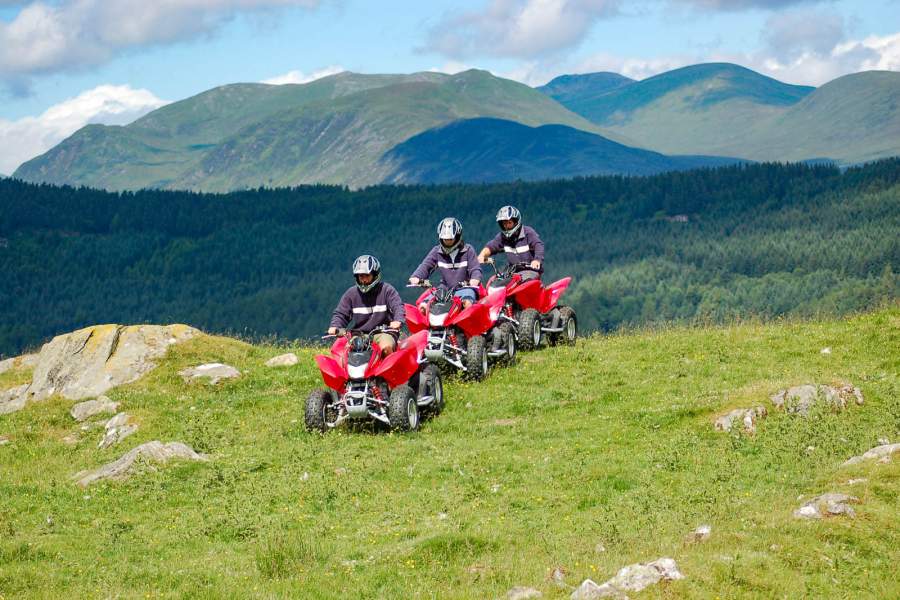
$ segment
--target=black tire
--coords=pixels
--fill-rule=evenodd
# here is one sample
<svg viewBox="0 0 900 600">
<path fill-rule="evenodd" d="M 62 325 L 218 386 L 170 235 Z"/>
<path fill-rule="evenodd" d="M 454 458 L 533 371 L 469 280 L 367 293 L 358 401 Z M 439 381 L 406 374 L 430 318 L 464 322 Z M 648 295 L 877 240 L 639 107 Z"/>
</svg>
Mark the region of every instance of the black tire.
<svg viewBox="0 0 900 600">
<path fill-rule="evenodd" d="M 311 392 L 306 401 L 305 410 L 305 424 L 308 431 L 324 433 L 331 428 L 329 425 L 335 422 L 337 415 L 333 414 L 333 410 L 328 408 L 333 399 L 332 393 L 328 390 L 322 389 L 316 389 Z"/>
<path fill-rule="evenodd" d="M 486 341 L 483 336 L 475 336 L 468 339 L 467 354 L 465 358 L 466 375 L 469 379 L 476 380 L 481 380 L 488 374 L 488 358 L 487 354 Z"/>
<path fill-rule="evenodd" d="M 516 329 L 512 323 L 506 322 L 500 326 L 501 339 L 502 339 L 507 352 L 502 360 L 510 364 L 514 363 L 517 352 L 518 343 Z"/>
<path fill-rule="evenodd" d="M 422 397 L 428 395 L 434 396 L 434 400 L 428 406 L 423 408 L 423 416 L 428 417 L 436 416 L 442 412 L 445 404 L 443 393 L 442 377 L 439 367 L 433 364 L 429 363 L 422 367 L 417 375 L 417 400 Z"/>
<path fill-rule="evenodd" d="M 540 314 L 536 309 L 530 308 L 523 310 L 519 316 L 518 340 L 520 348 L 524 350 L 533 350 L 539 347 L 541 343 L 542 334 Z"/>
<path fill-rule="evenodd" d="M 401 432 L 414 431 L 419 428 L 420 420 L 419 412 L 416 400 L 416 396 L 411 387 L 407 385 L 401 385 L 393 389 L 391 393 L 388 405 L 388 416 L 391 430 Z"/>
<path fill-rule="evenodd" d="M 560 325 L 564 330 L 556 335 L 557 343 L 568 345 L 575 345 L 577 338 L 577 320 L 575 312 L 571 307 L 565 306 L 560 308 Z"/>
</svg>

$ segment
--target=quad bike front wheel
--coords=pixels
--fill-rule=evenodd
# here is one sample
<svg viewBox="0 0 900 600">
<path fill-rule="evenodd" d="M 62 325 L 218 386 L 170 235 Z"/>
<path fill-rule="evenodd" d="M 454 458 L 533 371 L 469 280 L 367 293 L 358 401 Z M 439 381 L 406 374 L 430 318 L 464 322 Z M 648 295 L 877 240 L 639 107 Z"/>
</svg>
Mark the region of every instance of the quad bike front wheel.
<svg viewBox="0 0 900 600">
<path fill-rule="evenodd" d="M 420 417 L 415 393 L 413 392 L 412 388 L 404 384 L 395 388 L 391 393 L 388 405 L 388 419 L 390 423 L 391 431 L 405 432 L 418 430 L 420 422 Z"/>
<path fill-rule="evenodd" d="M 574 345 L 577 338 L 577 318 L 574 310 L 571 307 L 565 306 L 559 309 L 559 318 L 558 323 L 562 330 L 561 332 L 553 333 L 550 337 L 550 342 L 554 345 L 559 344 Z"/>
<path fill-rule="evenodd" d="M 542 327 L 540 313 L 535 309 L 529 308 L 522 311 L 519 317 L 519 332 L 518 340 L 523 350 L 533 350 L 540 346 L 542 338 Z"/>
<path fill-rule="evenodd" d="M 488 359 L 486 341 L 483 336 L 475 336 L 468 339 L 467 352 L 465 359 L 466 373 L 467 377 L 473 380 L 481 380 L 488 374 Z"/>
<path fill-rule="evenodd" d="M 333 397 L 330 391 L 322 389 L 316 389 L 311 392 L 306 401 L 305 410 L 305 424 L 308 431 L 315 432 L 325 432 L 334 427 L 337 420 L 337 413 L 332 406 Z"/>
<path fill-rule="evenodd" d="M 425 396 L 432 396 L 432 401 L 421 409 L 424 415 L 431 417 L 436 416 L 442 412 L 445 403 L 443 393 L 442 380 L 440 370 L 435 364 L 427 363 L 421 370 L 418 375 L 417 394 L 417 400 Z"/>
</svg>

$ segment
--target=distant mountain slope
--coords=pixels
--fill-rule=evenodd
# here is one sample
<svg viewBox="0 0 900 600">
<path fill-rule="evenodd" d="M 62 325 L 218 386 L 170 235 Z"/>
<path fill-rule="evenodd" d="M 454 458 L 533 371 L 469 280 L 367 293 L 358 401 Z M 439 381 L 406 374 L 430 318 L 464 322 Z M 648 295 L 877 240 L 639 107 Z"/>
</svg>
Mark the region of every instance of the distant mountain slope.
<svg viewBox="0 0 900 600">
<path fill-rule="evenodd" d="M 360 186 L 380 182 L 385 173 L 378 161 L 386 151 L 417 133 L 460 119 L 485 116 L 516 120 L 529 125 L 557 123 L 600 133 L 599 127 L 528 86 L 493 76 L 485 71 L 470 70 L 453 76 L 436 73 L 419 73 L 411 75 L 359 75 L 346 72 L 303 85 L 269 86 L 261 84 L 241 84 L 219 88 L 162 108 L 125 127 L 88 126 L 43 155 L 19 167 L 15 176 L 28 181 L 76 184 L 116 190 L 155 187 L 221 191 L 266 185 L 279 186 L 318 182 Z"/>
<path fill-rule="evenodd" d="M 525 181 L 607 174 L 627 174 L 644 175 L 662 172 L 735 163 L 734 159 L 711 157 L 670 157 L 655 152 L 628 147 L 595 134 L 560 125 L 530 127 L 506 120 L 477 118 L 457 122 L 419 134 L 396 147 L 385 155 L 385 161 L 394 167 L 386 181 L 394 183 L 495 182 L 521 180 Z"/>
<path fill-rule="evenodd" d="M 599 72 L 590 74 L 564 75 L 557 77 L 545 85 L 535 89 L 550 96 L 575 112 L 581 114 L 582 109 L 594 102 L 599 96 L 632 83 L 636 81 L 616 73 L 608 72 Z"/>
</svg>

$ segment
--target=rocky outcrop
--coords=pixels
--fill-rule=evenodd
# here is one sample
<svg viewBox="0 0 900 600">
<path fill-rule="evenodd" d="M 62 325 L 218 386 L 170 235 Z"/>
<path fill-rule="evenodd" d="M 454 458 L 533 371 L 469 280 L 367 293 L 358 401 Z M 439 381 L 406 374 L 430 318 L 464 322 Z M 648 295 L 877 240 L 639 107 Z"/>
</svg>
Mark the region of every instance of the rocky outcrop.
<svg viewBox="0 0 900 600">
<path fill-rule="evenodd" d="M 136 424 L 131 421 L 130 416 L 123 412 L 118 414 L 105 423 L 105 434 L 98 446 L 101 450 L 116 444 L 136 432 L 138 428 Z"/>
<path fill-rule="evenodd" d="M 854 465 L 867 460 L 882 459 L 889 458 L 892 454 L 896 452 L 900 453 L 900 443 L 896 443 L 894 444 L 884 444 L 873 448 L 861 455 L 853 457 L 844 462 L 842 466 Z"/>
<path fill-rule="evenodd" d="M 97 397 L 113 387 L 135 381 L 155 367 L 155 360 L 162 357 L 170 345 L 190 339 L 200 334 L 199 330 L 183 325 L 157 326 L 153 325 L 123 326 L 119 325 L 99 325 L 58 336 L 42 348 L 34 371 L 33 382 L 27 393 L 29 400 L 40 401 L 56 393 L 73 400 Z"/>
<path fill-rule="evenodd" d="M 298 364 L 299 360 L 295 353 L 287 353 L 272 358 L 265 362 L 266 367 L 278 367 L 293 366 Z"/>
<path fill-rule="evenodd" d="M 572 600 L 592 600 L 602 598 L 615 598 L 620 599 L 627 598 L 627 592 L 637 592 L 662 581 L 670 581 L 685 578 L 678 568 L 674 560 L 670 558 L 661 558 L 653 562 L 635 564 L 624 567 L 614 577 L 600 585 L 589 579 L 585 580 L 570 596 Z"/>
<path fill-rule="evenodd" d="M 844 494 L 838 493 L 827 493 L 814 498 L 806 503 L 794 512 L 794 518 L 815 519 L 820 519 L 831 516 L 844 515 L 851 517 L 855 517 L 855 512 L 849 504 L 859 502 L 858 498 Z"/>
<path fill-rule="evenodd" d="M 24 384 L 14 388 L 0 392 L 0 415 L 12 413 L 22 409 L 27 402 L 27 392 L 29 388 L 29 384 Z"/>
<path fill-rule="evenodd" d="M 191 382 L 206 378 L 210 384 L 215 384 L 224 379 L 232 379 L 240 376 L 240 372 L 232 366 L 219 363 L 210 363 L 182 370 L 178 374 L 187 382 Z"/>
<path fill-rule="evenodd" d="M 38 356 L 37 354 L 29 354 L 6 359 L 0 361 L 0 374 L 13 369 L 21 369 L 32 368 L 36 365 Z"/>
<path fill-rule="evenodd" d="M 757 421 L 765 417 L 768 414 L 764 406 L 758 406 L 754 408 L 736 409 L 716 418 L 714 425 L 715 429 L 719 431 L 730 431 L 736 426 L 740 425 L 746 433 L 755 434 Z"/>
<path fill-rule="evenodd" d="M 155 463 L 165 463 L 174 459 L 201 461 L 209 460 L 206 456 L 196 453 L 191 447 L 179 442 L 164 443 L 157 441 L 151 441 L 134 448 L 117 460 L 92 471 L 82 471 L 73 476 L 79 486 L 85 487 L 104 479 L 122 480 L 128 477 L 139 465 L 143 464 L 151 467 Z"/>
<path fill-rule="evenodd" d="M 75 404 L 70 411 L 70 415 L 78 422 L 82 422 L 94 416 L 106 413 L 111 414 L 115 414 L 119 407 L 119 403 L 111 401 L 107 396 L 101 396 L 96 399 L 82 402 Z"/>
<path fill-rule="evenodd" d="M 509 590 L 506 595 L 507 600 L 535 600 L 543 597 L 543 593 L 536 589 L 528 587 L 517 586 Z"/>
<path fill-rule="evenodd" d="M 770 398 L 776 408 L 792 413 L 806 416 L 811 408 L 818 402 L 826 402 L 833 410 L 842 411 L 853 402 L 861 406 L 864 402 L 863 395 L 859 389 L 849 384 L 845 384 L 839 387 L 824 385 L 807 384 L 789 388 L 778 392 Z"/>
</svg>

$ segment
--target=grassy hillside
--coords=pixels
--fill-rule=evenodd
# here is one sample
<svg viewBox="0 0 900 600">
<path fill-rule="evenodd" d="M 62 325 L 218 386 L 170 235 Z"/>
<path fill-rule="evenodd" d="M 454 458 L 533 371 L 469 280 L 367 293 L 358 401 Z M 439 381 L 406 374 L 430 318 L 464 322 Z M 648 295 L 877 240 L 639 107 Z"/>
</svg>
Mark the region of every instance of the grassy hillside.
<svg viewBox="0 0 900 600">
<path fill-rule="evenodd" d="M 519 180 L 528 181 L 611 174 L 647 175 L 656 173 L 718 166 L 738 162 L 734 159 L 714 157 L 672 157 L 623 145 L 598 135 L 561 125 L 530 127 L 506 120 L 479 118 L 459 121 L 415 136 L 391 150 L 384 159 L 393 166 L 393 172 L 385 180 L 390 183 L 502 182 Z"/>
<path fill-rule="evenodd" d="M 125 127 L 93 125 L 82 129 L 51 150 L 19 167 L 15 177 L 30 181 L 89 186 L 114 190 L 153 187 L 212 191 L 321 182 L 356 186 L 378 183 L 388 170 L 378 162 L 383 154 L 412 135 L 458 119 L 486 116 L 515 120 L 530 125 L 558 123 L 599 133 L 599 127 L 571 112 L 548 97 L 524 85 L 474 70 L 451 76 L 433 73 L 405 75 L 364 75 L 343 73 L 302 85 L 239 84 L 221 87 L 160 109 Z"/>
<path fill-rule="evenodd" d="M 581 114 L 583 109 L 597 101 L 597 98 L 615 89 L 634 83 L 634 80 L 616 73 L 608 72 L 599 72 L 595 73 L 572 75 L 563 75 L 555 78 L 543 86 L 535 88 L 550 96 L 575 112 Z"/>
<path fill-rule="evenodd" d="M 879 438 L 900 439 L 900 311 L 896 308 L 847 319 L 626 333 L 581 340 L 576 347 L 548 349 L 522 356 L 519 365 L 496 372 L 481 384 L 449 382 L 447 411 L 416 434 L 399 436 L 350 431 L 320 437 L 302 430 L 302 398 L 319 383 L 310 348 L 297 348 L 301 365 L 277 371 L 261 365 L 283 349 L 206 337 L 173 348 L 164 363 L 143 380 L 110 393 L 139 424 L 139 431 L 116 448 L 97 450 L 99 431 L 82 432 L 67 413 L 71 403 L 55 399 L 0 418 L 0 432 L 12 441 L 0 449 L 0 593 L 5 597 L 119 597 L 496 598 L 517 584 L 539 588 L 547 598 L 568 598 L 571 588 L 559 589 L 547 577 L 556 566 L 567 571 L 567 584 L 605 580 L 626 564 L 671 556 L 687 578 L 632 596 L 638 598 L 897 597 L 900 533 L 897 528 L 900 460 L 841 468 L 841 462 L 876 445 Z M 864 392 L 866 403 L 840 414 L 816 410 L 807 421 L 773 412 L 754 436 L 713 432 L 712 418 L 729 408 L 768 403 L 767 397 L 784 386 L 809 382 L 852 382 Z M 137 444 L 154 439 L 182 441 L 211 456 L 210 463 L 169 465 L 122 482 L 80 489 L 69 480 L 74 472 L 110 461 Z M 790 516 L 803 500 L 830 490 L 858 496 L 857 517 L 801 523 Z M 216 387 L 184 384 L 176 374 L 180 368 L 210 361 L 228 362 L 243 371 L 242 379 Z M 713 526 L 709 541 L 689 544 L 686 535 L 703 522 Z M 79 441 L 68 447 L 61 439 L 74 433 Z"/>
</svg>

